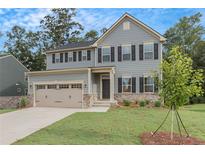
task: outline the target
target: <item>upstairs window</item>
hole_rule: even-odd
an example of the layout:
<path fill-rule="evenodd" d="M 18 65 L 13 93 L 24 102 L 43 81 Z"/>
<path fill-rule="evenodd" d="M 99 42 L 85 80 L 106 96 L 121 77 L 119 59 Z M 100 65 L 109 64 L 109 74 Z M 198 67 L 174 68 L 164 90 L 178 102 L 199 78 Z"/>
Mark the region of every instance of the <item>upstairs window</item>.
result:
<path fill-rule="evenodd" d="M 130 22 L 129 21 L 125 21 L 123 24 L 123 30 L 129 30 L 130 28 Z"/>
<path fill-rule="evenodd" d="M 82 60 L 85 61 L 87 60 L 87 51 L 82 51 Z"/>
<path fill-rule="evenodd" d="M 122 48 L 122 55 L 123 61 L 127 61 L 131 59 L 131 45 L 123 45 Z"/>
<path fill-rule="evenodd" d="M 60 63 L 63 63 L 63 53 L 60 53 Z"/>
<path fill-rule="evenodd" d="M 70 52 L 68 54 L 69 59 L 68 57 L 69 62 L 72 62 L 73 60 L 73 54 L 74 53 Z"/>
<path fill-rule="evenodd" d="M 52 63 L 55 63 L 55 54 L 52 54 Z"/>
<path fill-rule="evenodd" d="M 144 59 L 153 59 L 154 48 L 154 44 L 152 43 L 144 43 Z"/>
<path fill-rule="evenodd" d="M 153 78 L 149 76 L 150 77 L 144 77 L 144 92 L 154 92 L 154 78 Z"/>
<path fill-rule="evenodd" d="M 102 50 L 103 62 L 110 62 L 111 52 L 110 51 L 110 47 L 103 47 Z"/>

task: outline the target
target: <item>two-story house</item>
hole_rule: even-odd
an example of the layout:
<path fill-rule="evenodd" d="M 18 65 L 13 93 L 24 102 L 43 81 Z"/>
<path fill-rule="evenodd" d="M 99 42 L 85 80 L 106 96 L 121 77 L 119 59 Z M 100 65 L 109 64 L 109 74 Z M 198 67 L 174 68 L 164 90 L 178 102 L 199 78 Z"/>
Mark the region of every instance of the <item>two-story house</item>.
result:
<path fill-rule="evenodd" d="M 122 17 L 115 22 L 99 39 L 95 41 L 74 43 L 69 44 L 50 51 L 46 51 L 47 61 L 47 71 L 28 72 L 29 89 L 28 93 L 33 96 L 33 102 L 34 106 L 65 107 L 86 107 L 96 105 L 108 105 L 124 99 L 130 100 L 149 99 L 157 99 L 157 87 L 155 84 L 152 74 L 155 70 L 159 75 L 159 80 L 161 77 L 159 67 L 162 57 L 162 44 L 166 39 L 156 31 L 127 13 L 125 13 Z"/>

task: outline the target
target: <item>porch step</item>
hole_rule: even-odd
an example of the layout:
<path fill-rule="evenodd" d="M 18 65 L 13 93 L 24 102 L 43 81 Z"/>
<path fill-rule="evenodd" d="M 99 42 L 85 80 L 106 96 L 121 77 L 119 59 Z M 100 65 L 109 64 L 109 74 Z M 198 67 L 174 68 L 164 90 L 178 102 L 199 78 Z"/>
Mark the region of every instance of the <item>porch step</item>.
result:
<path fill-rule="evenodd" d="M 98 107 L 107 107 L 111 106 L 111 102 L 109 102 L 97 101 L 98 102 L 94 102 L 93 105 L 93 106 Z"/>

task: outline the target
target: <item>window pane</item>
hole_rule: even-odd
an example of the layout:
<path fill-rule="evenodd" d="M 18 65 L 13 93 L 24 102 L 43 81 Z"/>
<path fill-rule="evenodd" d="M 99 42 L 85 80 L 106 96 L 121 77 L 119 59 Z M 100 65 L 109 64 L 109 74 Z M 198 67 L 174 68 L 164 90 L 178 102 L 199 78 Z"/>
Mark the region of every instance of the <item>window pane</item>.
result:
<path fill-rule="evenodd" d="M 154 91 L 153 86 L 154 85 L 145 85 L 145 92 L 153 92 Z"/>
<path fill-rule="evenodd" d="M 145 84 L 154 84 L 154 79 L 152 77 L 149 77 L 145 78 Z"/>
<path fill-rule="evenodd" d="M 144 44 L 144 55 L 145 59 L 153 59 L 153 52 L 154 48 L 153 50 L 154 46 L 153 44 Z"/>
<path fill-rule="evenodd" d="M 123 56 L 123 60 L 130 60 L 131 46 L 122 46 Z"/>
<path fill-rule="evenodd" d="M 131 86 L 129 85 L 125 86 L 123 86 L 123 92 L 131 92 Z"/>
<path fill-rule="evenodd" d="M 103 62 L 109 62 L 110 60 L 110 48 L 102 48 L 103 54 Z"/>
<path fill-rule="evenodd" d="M 131 78 L 123 78 L 123 85 L 130 85 L 131 83 Z"/>

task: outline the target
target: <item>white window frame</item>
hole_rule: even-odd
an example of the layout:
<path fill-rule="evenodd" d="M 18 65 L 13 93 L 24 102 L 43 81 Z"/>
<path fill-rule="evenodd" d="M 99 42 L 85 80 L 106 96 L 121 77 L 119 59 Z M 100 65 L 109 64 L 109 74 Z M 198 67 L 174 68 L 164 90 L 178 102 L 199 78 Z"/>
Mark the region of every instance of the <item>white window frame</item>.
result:
<path fill-rule="evenodd" d="M 130 61 L 131 59 L 131 44 L 125 44 L 127 45 L 122 45 L 122 61 Z M 130 57 L 130 59 L 129 60 L 125 60 L 124 57 L 125 52 L 124 54 L 125 50 L 124 52 L 123 47 L 129 47 L 130 49 L 130 53 L 129 51 Z"/>
<path fill-rule="evenodd" d="M 74 62 L 73 61 L 73 52 L 68 52 L 68 62 Z M 70 57 L 72 60 L 70 61 Z"/>
<path fill-rule="evenodd" d="M 123 30 L 126 30 L 124 31 L 129 30 L 130 30 L 130 22 L 128 21 L 124 21 L 123 24 Z"/>
<path fill-rule="evenodd" d="M 122 93 L 132 93 L 132 77 L 130 76 L 122 76 Z M 124 85 L 123 84 L 123 79 L 130 79 L 130 84 L 128 84 L 129 87 L 130 85 L 130 92 L 125 92 L 123 91 L 123 87 L 127 85 Z"/>
<path fill-rule="evenodd" d="M 144 44 L 143 42 L 143 47 L 144 45 L 143 50 L 144 50 L 143 53 L 144 60 L 153 60 L 154 58 L 154 42 L 145 42 Z M 151 51 L 146 51 L 145 48 L 146 45 L 152 45 L 152 51 L 150 50 Z M 146 53 L 152 53 L 152 58 L 150 59 L 146 59 L 145 56 Z"/>
<path fill-rule="evenodd" d="M 154 87 L 155 89 L 154 82 L 154 78 L 152 76 L 144 76 L 144 83 L 143 81 L 144 85 L 143 84 L 144 88 L 144 93 L 154 93 Z M 150 77 L 153 79 L 153 83 L 151 84 L 146 84 L 145 82 L 145 78 L 149 78 Z M 146 92 L 145 89 L 146 89 L 145 86 L 152 86 L 153 87 L 153 91 L 149 92 Z"/>
<path fill-rule="evenodd" d="M 111 62 L 111 51 L 110 46 L 106 46 L 102 47 L 102 60 L 103 63 L 107 63 Z M 104 61 L 104 57 L 103 59 L 104 56 L 108 56 L 109 54 L 109 61 Z M 109 49 L 109 53 L 106 53 L 105 55 L 104 50 L 105 49 Z"/>
<path fill-rule="evenodd" d="M 82 50 L 82 57 L 81 61 L 87 61 L 87 50 Z M 85 58 L 85 59 L 84 60 L 84 58 Z"/>

